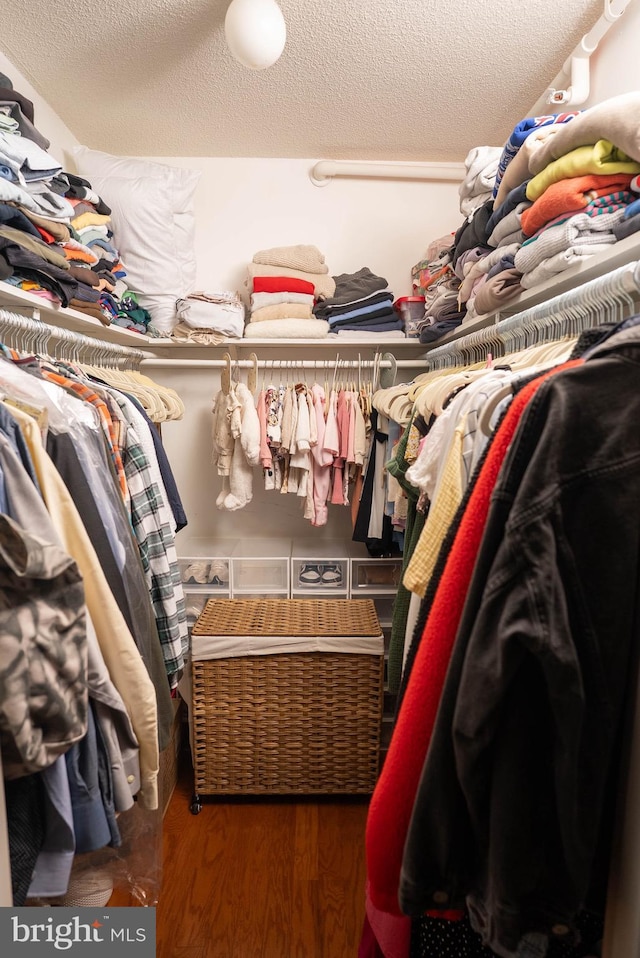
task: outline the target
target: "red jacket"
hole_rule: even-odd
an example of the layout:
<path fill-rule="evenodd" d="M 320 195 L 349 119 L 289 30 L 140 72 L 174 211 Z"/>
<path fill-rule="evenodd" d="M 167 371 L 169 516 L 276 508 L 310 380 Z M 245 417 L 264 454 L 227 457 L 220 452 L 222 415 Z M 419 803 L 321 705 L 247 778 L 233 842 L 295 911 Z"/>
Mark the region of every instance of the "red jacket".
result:
<path fill-rule="evenodd" d="M 376 908 L 399 915 L 398 891 L 404 847 L 417 789 L 430 741 L 450 657 L 485 525 L 491 496 L 502 464 L 524 409 L 544 379 L 576 363 L 569 363 L 555 368 L 526 385 L 514 399 L 494 437 L 476 482 L 449 555 L 422 636 L 382 771 L 371 799 L 366 828 L 367 869 L 370 897 Z"/>

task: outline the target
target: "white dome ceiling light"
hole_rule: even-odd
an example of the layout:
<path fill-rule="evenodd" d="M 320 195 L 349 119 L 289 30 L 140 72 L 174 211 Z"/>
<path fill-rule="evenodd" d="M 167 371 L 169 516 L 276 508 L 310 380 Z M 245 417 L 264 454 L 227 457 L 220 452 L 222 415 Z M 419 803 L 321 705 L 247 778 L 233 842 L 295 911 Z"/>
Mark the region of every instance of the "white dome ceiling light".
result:
<path fill-rule="evenodd" d="M 225 33 L 229 50 L 237 61 L 250 69 L 261 70 L 272 66 L 282 54 L 286 40 L 286 26 L 282 12 L 275 0 L 232 0 L 225 17 Z"/>

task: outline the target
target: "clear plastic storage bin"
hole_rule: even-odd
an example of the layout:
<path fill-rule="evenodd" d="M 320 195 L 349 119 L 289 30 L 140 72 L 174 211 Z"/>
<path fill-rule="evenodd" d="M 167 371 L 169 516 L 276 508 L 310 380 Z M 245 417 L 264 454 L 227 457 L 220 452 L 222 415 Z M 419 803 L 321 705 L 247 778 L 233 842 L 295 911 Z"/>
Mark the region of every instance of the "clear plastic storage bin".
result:
<path fill-rule="evenodd" d="M 320 598 L 324 595 L 346 598 L 349 592 L 349 559 L 344 542 L 305 540 L 294 540 L 292 545 L 291 564 L 291 588 L 293 597 L 302 597 L 306 594 Z"/>
<path fill-rule="evenodd" d="M 351 592 L 354 597 L 358 594 L 395 594 L 401 581 L 402 565 L 402 558 L 365 559 L 355 558 L 351 562 Z"/>
<path fill-rule="evenodd" d="M 205 591 L 213 596 L 229 594 L 230 588 L 230 560 L 228 556 L 220 557 L 191 556 L 180 558 L 178 562 L 183 588 L 193 591 Z"/>
<path fill-rule="evenodd" d="M 252 540 L 238 543 L 231 556 L 232 586 L 233 597 L 265 596 L 280 597 L 290 597 L 290 570 L 291 540 Z"/>
<path fill-rule="evenodd" d="M 184 594 L 188 628 L 192 629 L 198 618 L 204 609 L 209 598 L 213 598 L 212 594 L 204 591 L 197 591 L 184 588 Z"/>

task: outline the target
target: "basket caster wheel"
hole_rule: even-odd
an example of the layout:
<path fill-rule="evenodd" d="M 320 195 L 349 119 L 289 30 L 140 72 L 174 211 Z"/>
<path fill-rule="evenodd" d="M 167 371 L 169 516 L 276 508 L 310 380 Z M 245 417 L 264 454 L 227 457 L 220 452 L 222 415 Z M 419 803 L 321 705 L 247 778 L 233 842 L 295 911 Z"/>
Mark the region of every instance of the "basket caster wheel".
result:
<path fill-rule="evenodd" d="M 190 807 L 190 811 L 193 816 L 198 815 L 202 810 L 202 802 L 199 796 L 194 796 L 191 803 Z"/>

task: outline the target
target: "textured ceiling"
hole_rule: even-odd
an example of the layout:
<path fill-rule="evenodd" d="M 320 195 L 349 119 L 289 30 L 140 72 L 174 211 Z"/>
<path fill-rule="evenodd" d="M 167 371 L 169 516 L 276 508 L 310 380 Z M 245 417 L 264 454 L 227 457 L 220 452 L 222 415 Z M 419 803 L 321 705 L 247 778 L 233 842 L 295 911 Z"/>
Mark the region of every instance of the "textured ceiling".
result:
<path fill-rule="evenodd" d="M 250 71 L 233 60 L 224 42 L 223 23 L 229 0 L 9 0 L 2 0 L 0 48 L 54 108 L 79 140 L 86 145 L 132 155 L 282 157 L 461 161 L 473 145 L 500 145 L 562 67 L 564 60 L 602 13 L 602 0 L 394 0 L 279 0 L 288 27 L 287 46 L 279 61 L 266 71 Z"/>

